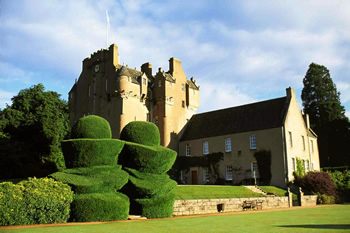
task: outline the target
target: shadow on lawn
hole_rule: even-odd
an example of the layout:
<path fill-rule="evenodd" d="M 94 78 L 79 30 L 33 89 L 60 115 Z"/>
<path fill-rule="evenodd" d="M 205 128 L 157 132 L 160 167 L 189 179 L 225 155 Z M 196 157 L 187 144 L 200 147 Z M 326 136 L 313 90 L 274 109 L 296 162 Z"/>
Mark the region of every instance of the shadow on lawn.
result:
<path fill-rule="evenodd" d="M 322 229 L 350 229 L 350 224 L 316 224 L 311 224 L 307 225 L 283 225 L 278 227 L 296 228 L 305 228 Z"/>

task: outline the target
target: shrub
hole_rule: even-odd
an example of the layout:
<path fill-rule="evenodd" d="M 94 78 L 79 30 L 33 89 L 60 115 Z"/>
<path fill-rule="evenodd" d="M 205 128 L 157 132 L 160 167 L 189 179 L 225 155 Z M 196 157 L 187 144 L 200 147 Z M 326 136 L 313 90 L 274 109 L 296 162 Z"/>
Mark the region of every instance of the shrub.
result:
<path fill-rule="evenodd" d="M 299 178 L 295 179 L 294 183 L 299 186 L 304 190 L 310 192 L 318 193 L 323 194 L 330 196 L 336 196 L 336 188 L 329 175 L 325 172 L 310 172 L 303 177 L 304 178 Z"/>
<path fill-rule="evenodd" d="M 131 142 L 125 142 L 125 145 L 119 157 L 119 163 L 125 167 L 133 168 L 145 173 L 163 174 L 170 170 L 176 159 L 177 153 L 171 149 L 165 148 L 161 146 L 152 146 L 142 145 Z"/>
<path fill-rule="evenodd" d="M 119 193 L 92 193 L 90 194 L 75 194 L 74 199 L 72 203 L 71 220 L 75 222 L 100 221 L 108 221 L 123 220 L 127 219 L 129 211 L 129 201 L 128 197 L 123 194 Z"/>
<path fill-rule="evenodd" d="M 304 177 L 306 173 L 305 168 L 303 162 L 300 158 L 296 158 L 296 171 L 292 173 L 296 179 L 300 179 Z"/>
<path fill-rule="evenodd" d="M 66 222 L 69 216 L 70 210 L 70 204 L 72 201 L 73 193 L 68 185 L 52 180 L 54 179 L 44 178 L 38 179 L 34 178 L 30 178 L 15 185 L 7 182 L 0 184 L 0 221 L 1 225 L 9 225 L 42 224 Z"/>
<path fill-rule="evenodd" d="M 122 140 L 138 143 L 144 145 L 154 146 L 155 145 L 160 145 L 160 136 L 159 131 L 156 125 L 150 122 L 139 121 L 135 121 L 128 123 L 123 129 L 119 138 Z"/>
<path fill-rule="evenodd" d="M 81 118 L 76 122 L 72 128 L 71 137 L 74 138 L 81 138 L 100 139 L 111 139 L 112 135 L 110 125 L 107 120 L 101 117 L 94 115 L 91 115 Z"/>
<path fill-rule="evenodd" d="M 86 167 L 100 165 L 113 165 L 117 164 L 118 156 L 124 145 L 124 142 L 116 139 L 72 139 L 68 140 L 62 141 L 62 148 L 64 155 L 66 163 L 67 168 L 82 167 Z"/>
<path fill-rule="evenodd" d="M 93 193 L 100 192 L 98 193 L 117 191 L 127 183 L 129 177 L 128 173 L 122 170 L 120 164 L 115 166 L 98 166 L 82 168 L 68 169 L 62 172 L 57 172 L 50 175 L 53 178 L 67 184 L 71 186 L 75 193 L 79 194 L 84 193 Z"/>
<path fill-rule="evenodd" d="M 328 172 L 329 175 L 336 186 L 337 187 L 337 191 L 339 195 L 343 200 L 344 201 L 350 201 L 350 171 L 348 170 L 344 170 L 343 172 L 337 171 L 332 172 Z"/>
<path fill-rule="evenodd" d="M 173 208 L 175 199 L 175 195 L 174 193 L 170 193 L 170 194 L 164 197 L 160 198 L 138 199 L 134 200 L 142 206 L 142 213 L 141 215 L 146 217 L 150 219 L 155 218 L 160 218 L 171 217 L 173 214 Z"/>
<path fill-rule="evenodd" d="M 317 193 L 317 204 L 335 204 L 335 198 L 334 196 L 330 196 L 325 194 Z"/>

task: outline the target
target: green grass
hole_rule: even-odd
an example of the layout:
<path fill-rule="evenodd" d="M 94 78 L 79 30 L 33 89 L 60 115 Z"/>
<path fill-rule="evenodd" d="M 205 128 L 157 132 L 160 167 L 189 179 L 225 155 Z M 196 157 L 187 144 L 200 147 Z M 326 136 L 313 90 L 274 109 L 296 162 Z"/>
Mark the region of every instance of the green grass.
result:
<path fill-rule="evenodd" d="M 263 195 L 254 192 L 242 186 L 222 186 L 202 185 L 204 186 L 196 185 L 178 185 L 175 192 L 176 196 L 175 195 L 175 200 L 201 199 L 209 199 L 232 198 L 238 198 L 259 197 L 263 197 Z"/>
<path fill-rule="evenodd" d="M 258 186 L 262 189 L 268 193 L 272 193 L 278 196 L 286 196 L 286 194 L 287 190 L 277 187 L 273 186 Z M 297 200 L 297 195 L 293 193 L 292 195 L 292 199 L 295 200 Z"/>
<path fill-rule="evenodd" d="M 340 206 L 324 206 L 315 208 L 301 209 L 296 209 L 268 212 L 252 211 L 248 211 L 243 214 L 222 215 L 203 217 L 181 218 L 176 218 L 146 221 L 109 223 L 88 225 L 47 227 L 7 230 L 3 231 L 10 233 L 69 233 L 73 232 L 86 233 L 93 233 L 97 232 L 101 233 L 128 232 L 214 232 L 245 232 L 243 233 L 257 232 L 261 233 L 280 232 L 292 233 L 299 232 L 303 233 L 316 232 L 350 232 L 350 205 L 342 205 Z"/>

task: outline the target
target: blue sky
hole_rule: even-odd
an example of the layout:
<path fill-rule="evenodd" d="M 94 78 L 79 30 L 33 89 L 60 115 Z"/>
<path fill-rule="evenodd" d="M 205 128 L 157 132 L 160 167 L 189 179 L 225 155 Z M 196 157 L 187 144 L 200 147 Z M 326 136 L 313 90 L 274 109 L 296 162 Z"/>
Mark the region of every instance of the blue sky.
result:
<path fill-rule="evenodd" d="M 98 1 L 80 0 L 68 1 L 56 0 L 38 1 L 0 0 L 0 108 L 4 108 L 6 104 L 11 104 L 11 97 L 23 89 L 42 82 L 47 90 L 52 90 L 61 94 L 63 99 L 67 99 L 69 91 L 81 71 L 82 60 L 95 51 L 106 47 L 106 9 L 110 17 L 109 44 L 114 43 L 118 44 L 121 63 L 138 68 L 145 62 L 152 62 L 154 74 L 161 67 L 168 71 L 168 61 L 171 56 L 181 60 L 183 68 L 189 78 L 193 76 L 200 86 L 201 106 L 198 112 L 202 112 L 285 96 L 285 89 L 290 86 L 295 89 L 301 107 L 300 95 L 303 86 L 302 81 L 310 63 L 314 62 L 325 66 L 330 70 L 331 76 L 341 94 L 341 100 L 350 118 L 350 1 L 341 0 L 303 1 L 262 1 L 258 0 L 232 1 L 181 1 L 126 1 L 106 0 Z"/>

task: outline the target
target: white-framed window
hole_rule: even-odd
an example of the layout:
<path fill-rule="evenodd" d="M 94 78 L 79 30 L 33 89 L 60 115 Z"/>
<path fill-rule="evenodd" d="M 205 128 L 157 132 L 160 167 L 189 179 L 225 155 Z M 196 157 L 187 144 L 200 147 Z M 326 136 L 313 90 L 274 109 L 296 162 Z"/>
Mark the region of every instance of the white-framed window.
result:
<path fill-rule="evenodd" d="M 302 164 L 305 170 L 306 170 L 306 165 L 305 160 L 302 160 Z"/>
<path fill-rule="evenodd" d="M 288 132 L 289 136 L 289 141 L 290 147 L 293 147 L 292 132 L 290 131 Z"/>
<path fill-rule="evenodd" d="M 301 138 L 302 137 L 303 148 L 304 152 L 306 148 L 305 142 L 305 138 L 302 134 Z"/>
<path fill-rule="evenodd" d="M 209 154 L 209 146 L 208 141 L 204 141 L 203 144 L 203 153 L 204 155 Z"/>
<path fill-rule="evenodd" d="M 182 82 L 181 87 L 182 92 L 184 92 L 184 84 Z"/>
<path fill-rule="evenodd" d="M 158 83 L 158 87 L 161 87 L 161 80 L 159 80 Z"/>
<path fill-rule="evenodd" d="M 191 145 L 190 144 L 186 144 L 186 156 L 191 156 Z"/>
<path fill-rule="evenodd" d="M 226 166 L 226 180 L 232 180 L 233 175 L 233 171 L 232 166 Z"/>
<path fill-rule="evenodd" d="M 186 171 L 182 170 L 180 172 L 180 180 L 182 184 L 185 184 L 185 172 Z"/>
<path fill-rule="evenodd" d="M 306 166 L 305 170 L 308 172 L 310 169 L 310 165 L 309 160 L 306 160 Z"/>
<path fill-rule="evenodd" d="M 292 158 L 292 171 L 295 172 L 296 170 L 296 162 L 295 158 Z"/>
<path fill-rule="evenodd" d="M 232 151 L 231 142 L 231 138 L 225 138 L 225 152 L 231 152 Z"/>
<path fill-rule="evenodd" d="M 257 161 L 253 161 L 252 163 L 251 161 L 251 168 L 252 178 L 258 178 L 260 177 L 259 174 L 258 166 Z"/>
<path fill-rule="evenodd" d="M 313 154 L 314 150 L 314 147 L 313 140 L 310 140 L 311 147 L 311 151 Z"/>
<path fill-rule="evenodd" d="M 250 138 L 250 149 L 256 149 L 256 135 L 251 135 Z"/>
<path fill-rule="evenodd" d="M 209 168 L 205 167 L 207 168 L 203 168 L 203 181 L 208 182 L 209 182 Z"/>

